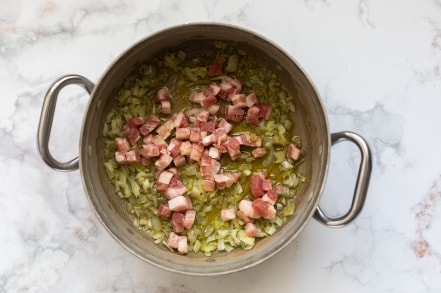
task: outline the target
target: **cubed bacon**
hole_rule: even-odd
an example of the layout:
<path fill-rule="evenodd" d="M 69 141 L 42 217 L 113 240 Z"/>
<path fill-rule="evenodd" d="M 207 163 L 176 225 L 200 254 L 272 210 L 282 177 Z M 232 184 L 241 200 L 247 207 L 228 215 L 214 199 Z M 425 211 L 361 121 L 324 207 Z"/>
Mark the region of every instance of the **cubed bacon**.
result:
<path fill-rule="evenodd" d="M 177 249 L 179 253 L 185 254 L 188 253 L 188 243 L 187 236 L 178 236 L 178 245 Z"/>
<path fill-rule="evenodd" d="M 156 157 L 160 155 L 159 148 L 159 147 L 153 144 L 144 144 L 142 147 L 141 151 L 141 155 L 146 158 Z"/>
<path fill-rule="evenodd" d="M 132 146 L 136 144 L 141 137 L 140 133 L 137 127 L 130 127 L 127 132 L 127 136 L 129 141 Z"/>
<path fill-rule="evenodd" d="M 178 247 L 179 240 L 179 236 L 175 233 L 174 232 L 170 232 L 169 236 L 167 240 L 167 246 L 173 249 L 177 249 Z"/>
<path fill-rule="evenodd" d="M 148 135 L 149 134 L 160 125 L 161 121 L 160 120 L 157 116 L 153 115 L 151 115 L 148 119 L 139 129 L 140 133 L 144 136 Z"/>
<path fill-rule="evenodd" d="M 189 140 L 192 142 L 199 142 L 201 138 L 200 133 L 200 128 L 196 127 L 194 127 L 190 129 L 190 135 Z"/>
<path fill-rule="evenodd" d="M 246 216 L 244 212 L 242 210 L 238 210 L 236 214 L 238 218 L 239 218 L 246 223 L 252 222 L 254 220 L 247 216 Z M 250 201 L 250 208 L 252 211 L 251 203 Z"/>
<path fill-rule="evenodd" d="M 209 148 L 209 154 L 208 152 L 209 157 L 213 159 L 220 160 L 221 156 L 221 153 L 220 153 L 218 148 L 213 146 Z"/>
<path fill-rule="evenodd" d="M 267 120 L 270 119 L 272 111 L 272 106 L 267 104 L 261 104 L 257 106 L 260 108 L 259 118 Z"/>
<path fill-rule="evenodd" d="M 130 118 L 127 120 L 127 124 L 131 127 L 138 127 L 144 124 L 144 118 L 142 117 L 132 117 L 134 118 Z"/>
<path fill-rule="evenodd" d="M 225 188 L 231 187 L 233 184 L 237 182 L 240 176 L 240 173 L 223 173 L 221 174 L 215 174 L 214 177 L 214 181 L 216 182 L 216 186 L 221 190 Z"/>
<path fill-rule="evenodd" d="M 169 101 L 162 101 L 160 102 L 161 106 L 161 112 L 164 114 L 171 114 L 172 110 L 171 112 L 171 102 Z"/>
<path fill-rule="evenodd" d="M 292 144 L 291 143 L 288 147 L 287 152 L 288 157 L 294 160 L 298 160 L 300 156 L 300 149 L 298 149 L 296 145 Z"/>
<path fill-rule="evenodd" d="M 180 148 L 180 154 L 184 156 L 189 156 L 191 154 L 192 148 L 193 147 L 191 142 L 187 141 L 185 141 L 181 143 Z"/>
<path fill-rule="evenodd" d="M 170 141 L 169 145 L 168 145 L 167 149 L 169 153 L 173 158 L 180 154 L 180 149 L 181 141 L 175 138 L 172 138 Z"/>
<path fill-rule="evenodd" d="M 167 187 L 170 183 L 170 182 L 174 175 L 173 173 L 166 170 L 165 170 L 161 172 L 157 180 L 157 183 L 161 183 L 167 185 Z"/>
<path fill-rule="evenodd" d="M 190 101 L 197 104 L 201 104 L 202 102 L 205 98 L 205 96 L 203 92 L 194 91 L 190 93 L 189 99 Z M 188 114 L 187 116 L 189 116 Z"/>
<path fill-rule="evenodd" d="M 154 135 L 150 134 L 146 136 L 143 138 L 143 144 L 152 144 L 153 136 Z"/>
<path fill-rule="evenodd" d="M 176 129 L 186 127 L 189 125 L 186 117 L 183 112 L 178 112 L 180 113 L 175 114 L 173 118 L 174 125 Z"/>
<path fill-rule="evenodd" d="M 207 109 L 208 112 L 212 115 L 216 115 L 218 114 L 220 109 L 220 105 L 218 104 L 214 104 L 210 106 Z"/>
<path fill-rule="evenodd" d="M 209 135 L 208 135 L 202 139 L 202 143 L 204 146 L 208 146 L 217 142 L 217 136 L 215 134 L 211 134 Z"/>
<path fill-rule="evenodd" d="M 271 204 L 272 205 L 273 205 L 277 202 L 278 196 L 276 192 L 272 190 L 268 190 L 262 197 L 262 200 Z"/>
<path fill-rule="evenodd" d="M 186 160 L 185 156 L 178 154 L 180 155 L 178 155 L 173 158 L 173 162 L 176 167 L 178 168 L 184 166 L 186 164 Z"/>
<path fill-rule="evenodd" d="M 207 122 L 209 117 L 209 112 L 206 110 L 202 110 L 204 111 L 199 112 L 196 117 L 198 121 L 203 122 Z"/>
<path fill-rule="evenodd" d="M 115 145 L 118 151 L 129 151 L 130 149 L 130 145 L 127 139 L 126 138 L 116 137 L 115 140 Z"/>
<path fill-rule="evenodd" d="M 200 159 L 202 155 L 204 148 L 204 146 L 200 142 L 198 143 L 193 143 L 192 146 L 191 152 L 189 158 L 194 161 L 198 162 Z"/>
<path fill-rule="evenodd" d="M 205 96 L 205 97 L 201 102 L 201 106 L 205 108 L 207 108 L 211 106 L 216 104 L 217 103 L 217 99 L 216 96 L 212 95 L 208 95 L 210 96 Z"/>
<path fill-rule="evenodd" d="M 258 103 L 258 101 L 257 97 L 255 93 L 251 93 L 246 96 L 246 105 L 249 109 L 250 108 Z"/>
<path fill-rule="evenodd" d="M 278 195 L 284 194 L 283 193 L 283 185 L 281 184 L 277 184 L 273 185 L 273 191 Z"/>
<path fill-rule="evenodd" d="M 179 212 L 174 212 L 173 214 L 172 212 L 171 220 L 173 231 L 173 232 L 178 233 L 180 233 L 184 231 L 184 227 L 183 224 L 185 217 L 185 216 L 183 213 Z"/>
<path fill-rule="evenodd" d="M 257 233 L 257 228 L 255 224 L 254 223 L 248 222 L 245 226 L 245 232 L 247 236 L 251 237 L 255 237 Z"/>
<path fill-rule="evenodd" d="M 175 133 L 175 137 L 180 140 L 182 140 L 189 139 L 190 137 L 191 131 L 190 127 L 186 127 L 182 128 L 177 128 Z"/>
<path fill-rule="evenodd" d="M 150 166 L 151 162 L 152 163 L 150 158 L 141 157 L 141 164 L 144 166 Z"/>
<path fill-rule="evenodd" d="M 173 198 L 168 201 L 168 205 L 171 211 L 179 212 L 188 210 L 191 207 L 188 198 L 182 195 L 181 195 Z"/>
<path fill-rule="evenodd" d="M 202 189 L 207 192 L 210 192 L 215 190 L 215 182 L 211 180 L 205 179 L 203 179 L 202 182 Z"/>
<path fill-rule="evenodd" d="M 215 96 L 219 93 L 221 89 L 217 83 L 213 82 L 211 83 L 210 83 L 206 90 L 204 92 L 205 95 L 208 96 Z"/>
<path fill-rule="evenodd" d="M 256 148 L 251 152 L 253 156 L 253 157 L 258 158 L 263 157 L 267 152 L 265 148 L 259 147 L 257 148 Z"/>
<path fill-rule="evenodd" d="M 169 218 L 171 216 L 171 212 L 169 208 L 166 204 L 161 203 L 158 208 L 158 215 L 161 217 L 165 218 Z"/>
<path fill-rule="evenodd" d="M 167 147 L 167 143 L 163 137 L 159 135 L 154 135 L 151 140 L 151 143 L 159 147 L 165 147 L 163 146 Z"/>
<path fill-rule="evenodd" d="M 241 108 L 247 107 L 246 96 L 247 95 L 241 94 L 235 94 L 236 95 L 232 95 L 230 98 L 233 105 Z"/>
<path fill-rule="evenodd" d="M 116 151 L 115 154 L 115 159 L 117 163 L 122 164 L 127 163 L 126 154 L 126 152 L 124 151 Z"/>
<path fill-rule="evenodd" d="M 230 221 L 236 218 L 236 212 L 234 208 L 230 208 L 228 209 L 222 209 L 221 212 L 221 220 L 224 221 Z"/>
<path fill-rule="evenodd" d="M 135 149 L 129 150 L 131 151 L 126 152 L 126 157 L 127 163 L 136 163 L 141 161 L 140 153 L 139 150 Z"/>
<path fill-rule="evenodd" d="M 231 79 L 231 83 L 234 88 L 234 92 L 233 90 L 232 94 L 239 93 L 241 91 L 242 87 L 242 82 L 238 79 Z"/>
<path fill-rule="evenodd" d="M 262 141 L 261 143 L 261 138 L 254 133 L 244 133 L 240 135 L 242 142 L 242 144 L 246 146 L 257 147 L 261 147 Z"/>
<path fill-rule="evenodd" d="M 257 215 L 258 215 L 266 219 L 272 219 L 275 217 L 276 211 L 274 207 L 274 206 L 260 198 L 256 198 L 252 203 L 252 207 Z"/>
<path fill-rule="evenodd" d="M 259 197 L 263 196 L 265 192 L 262 186 L 263 180 L 265 179 L 262 173 L 255 173 L 251 175 L 250 182 L 250 186 L 251 192 L 254 197 Z"/>
<path fill-rule="evenodd" d="M 214 76 L 222 74 L 222 69 L 224 61 L 225 60 L 216 60 L 208 66 L 208 75 L 210 76 Z"/>
<path fill-rule="evenodd" d="M 169 90 L 165 87 L 160 89 L 159 89 L 156 94 L 155 99 L 156 102 L 166 101 L 170 101 L 171 100 L 171 96 Z"/>
<path fill-rule="evenodd" d="M 215 131 L 216 127 L 216 122 L 214 121 L 206 121 L 208 122 L 204 122 L 200 123 L 199 128 L 200 126 L 201 131 L 205 131 L 209 133 L 211 133 Z"/>
<path fill-rule="evenodd" d="M 219 172 L 220 168 L 220 162 L 214 159 L 208 158 L 209 159 L 208 164 L 206 163 L 207 161 L 206 159 L 203 166 L 201 163 L 200 170 L 201 174 L 204 179 L 213 180 L 214 180 L 214 176 Z"/>
<path fill-rule="evenodd" d="M 240 146 L 240 142 L 239 144 L 238 140 L 233 137 L 230 137 L 228 141 L 227 140 L 226 145 L 228 152 L 228 153 L 231 159 L 234 160 L 238 159 L 241 155 Z"/>
<path fill-rule="evenodd" d="M 241 107 L 230 105 L 226 105 L 225 110 L 225 118 L 227 121 L 231 121 L 237 123 L 241 122 L 245 113 L 243 109 Z"/>
<path fill-rule="evenodd" d="M 193 225 L 195 221 L 196 215 L 196 211 L 190 209 L 185 212 L 185 215 L 183 225 L 185 229 L 190 230 Z"/>
<path fill-rule="evenodd" d="M 170 136 L 172 132 L 175 127 L 174 123 L 172 119 L 171 119 L 169 120 L 168 120 L 156 129 L 157 134 L 160 136 L 165 140 Z"/>
<path fill-rule="evenodd" d="M 262 184 L 262 188 L 264 191 L 268 191 L 273 189 L 273 185 L 271 180 L 269 179 L 263 179 Z"/>
<path fill-rule="evenodd" d="M 163 154 L 165 155 L 161 155 L 157 161 L 155 162 L 155 166 L 156 170 L 161 171 L 168 167 L 171 163 L 173 161 L 173 157 L 172 157 L 169 155 Z"/>
<path fill-rule="evenodd" d="M 186 187 L 183 185 L 181 186 L 169 187 L 169 188 L 165 190 L 163 195 L 168 199 L 173 199 L 179 196 L 180 196 L 184 195 L 187 191 Z"/>
<path fill-rule="evenodd" d="M 252 106 L 252 107 L 248 109 L 246 117 L 246 123 L 259 125 L 257 124 L 259 124 L 261 120 L 260 115 L 260 108 L 259 108 L 256 106 Z"/>
<path fill-rule="evenodd" d="M 255 210 L 254 210 L 252 205 L 252 201 L 251 201 L 247 199 L 244 199 L 239 202 L 239 209 L 243 214 L 245 216 L 252 219 L 256 219 L 260 217 L 260 216 L 256 214 Z"/>
<path fill-rule="evenodd" d="M 229 123 L 224 119 L 220 119 L 217 126 L 219 130 L 220 129 L 224 129 L 225 131 L 225 133 L 229 133 L 233 128 L 233 125 Z"/>

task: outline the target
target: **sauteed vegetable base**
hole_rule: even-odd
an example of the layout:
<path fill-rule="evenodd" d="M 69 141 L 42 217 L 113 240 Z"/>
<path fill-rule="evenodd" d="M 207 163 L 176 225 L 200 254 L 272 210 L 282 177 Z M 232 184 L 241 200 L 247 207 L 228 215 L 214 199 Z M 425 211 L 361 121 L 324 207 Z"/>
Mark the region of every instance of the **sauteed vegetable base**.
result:
<path fill-rule="evenodd" d="M 288 94 L 272 71 L 257 64 L 255 60 L 244 51 L 220 42 L 214 42 L 211 49 L 198 52 L 181 50 L 169 53 L 140 66 L 138 71 L 128 77 L 116 98 L 116 105 L 106 116 L 103 132 L 105 138 L 104 167 L 117 195 L 123 200 L 128 214 L 132 217 L 135 226 L 143 230 L 158 244 L 162 244 L 179 253 L 203 253 L 208 256 L 215 252 L 230 251 L 237 248 L 250 249 L 255 245 L 255 239 L 270 236 L 294 214 L 297 190 L 307 179 L 300 173 L 299 168 L 303 162 L 302 138 L 295 136 L 295 126 L 291 117 L 295 114 L 295 97 Z"/>

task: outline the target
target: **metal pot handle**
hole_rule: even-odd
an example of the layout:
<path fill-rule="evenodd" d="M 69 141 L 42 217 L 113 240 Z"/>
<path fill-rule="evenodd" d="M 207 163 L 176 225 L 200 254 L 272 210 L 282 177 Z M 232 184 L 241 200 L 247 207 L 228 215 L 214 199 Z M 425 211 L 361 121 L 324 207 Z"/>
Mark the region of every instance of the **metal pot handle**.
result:
<path fill-rule="evenodd" d="M 326 215 L 318 205 L 314 214 L 314 218 L 323 224 L 329 227 L 341 227 L 349 223 L 356 218 L 362 209 L 365 202 L 366 197 L 371 174 L 372 166 L 371 155 L 369 147 L 366 141 L 360 136 L 352 132 L 344 131 L 346 132 L 331 133 L 331 144 L 333 145 L 342 141 L 349 141 L 357 145 L 361 153 L 361 159 L 357 179 L 355 186 L 352 203 L 348 212 L 342 216 L 333 218 Z"/>
<path fill-rule="evenodd" d="M 47 165 L 56 170 L 63 171 L 72 171 L 79 168 L 78 157 L 75 158 L 67 162 L 60 162 L 52 156 L 49 150 L 49 142 L 57 99 L 60 91 L 66 86 L 72 84 L 76 84 L 81 86 L 90 94 L 94 86 L 94 84 L 85 77 L 78 75 L 67 75 L 58 79 L 51 85 L 46 94 L 44 99 L 37 133 L 38 147 L 41 157 Z"/>

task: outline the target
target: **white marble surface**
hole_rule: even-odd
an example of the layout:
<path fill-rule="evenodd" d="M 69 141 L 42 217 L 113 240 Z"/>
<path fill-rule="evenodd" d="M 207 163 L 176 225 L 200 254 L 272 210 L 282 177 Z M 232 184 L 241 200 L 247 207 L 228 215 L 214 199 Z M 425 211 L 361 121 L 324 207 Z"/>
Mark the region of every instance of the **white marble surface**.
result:
<path fill-rule="evenodd" d="M 0 152 L 0 292 L 228 292 L 292 292 L 441 292 L 441 61 L 441 0 L 354 0 L 257 1 L 247 0 L 225 1 L 144 1 L 122 0 L 97 1 L 75 0 L 55 1 L 33 0 L 0 0 L 0 134 L 2 145 Z M 209 278 L 183 276 L 163 271 L 142 262 L 119 246 L 100 225 L 83 191 L 79 172 L 59 173 L 46 166 L 39 156 L 36 145 L 36 131 L 44 94 L 51 82 L 63 74 L 78 73 L 96 81 L 113 59 L 126 48 L 147 35 L 169 26 L 196 21 L 214 21 L 239 25 L 270 38 L 294 56 L 310 75 L 322 96 L 328 112 L 332 131 L 351 130 L 362 134 L 371 144 L 374 166 L 367 202 L 361 215 L 352 223 L 342 229 L 329 229 L 312 220 L 297 240 L 271 259 L 256 267 L 236 274 Z M 359 157 L 354 147 L 343 143 L 333 148 L 329 180 L 322 201 L 323 207 L 334 214 L 344 211 L 349 203 Z M 87 98 L 82 91 L 72 89 L 65 92 L 60 99 L 51 148 L 59 159 L 74 157 L 77 151 L 81 121 Z"/>

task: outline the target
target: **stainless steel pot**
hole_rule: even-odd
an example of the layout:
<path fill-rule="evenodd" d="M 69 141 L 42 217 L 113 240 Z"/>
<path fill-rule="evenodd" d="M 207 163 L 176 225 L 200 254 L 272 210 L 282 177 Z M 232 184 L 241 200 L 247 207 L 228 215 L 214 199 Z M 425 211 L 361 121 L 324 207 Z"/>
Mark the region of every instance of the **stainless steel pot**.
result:
<path fill-rule="evenodd" d="M 362 137 L 351 132 L 330 133 L 326 113 L 318 93 L 311 81 L 297 63 L 284 51 L 268 40 L 252 32 L 240 28 L 219 24 L 207 24 L 203 23 L 178 26 L 161 31 L 139 42 L 122 54 L 107 70 L 96 84 L 81 76 L 75 75 L 64 76 L 51 85 L 47 93 L 43 104 L 38 132 L 38 147 L 43 160 L 51 167 L 57 170 L 68 171 L 80 169 L 85 191 L 102 224 L 119 243 L 132 253 L 147 262 L 167 270 L 186 274 L 207 276 L 236 272 L 253 266 L 264 261 L 279 251 L 299 235 L 312 216 L 322 223 L 330 227 L 339 227 L 351 222 L 360 212 L 365 201 L 371 170 L 371 157 L 368 145 Z M 220 40 L 237 43 L 256 58 L 262 65 L 270 67 L 277 74 L 289 92 L 297 92 L 296 113 L 292 118 L 295 126 L 295 134 L 302 136 L 305 153 L 305 161 L 302 172 L 310 179 L 299 192 L 299 199 L 296 212 L 288 222 L 273 235 L 257 242 L 253 249 L 246 251 L 239 249 L 232 252 L 216 254 L 209 257 L 201 255 L 180 255 L 171 252 L 163 246 L 154 244 L 144 233 L 134 227 L 119 198 L 114 195 L 113 188 L 105 173 L 103 165 L 103 141 L 102 132 L 104 117 L 113 104 L 112 100 L 125 78 L 143 62 L 152 58 L 165 50 L 174 50 L 180 47 L 198 48 L 203 47 L 207 40 Z M 67 162 L 60 162 L 51 155 L 48 146 L 52 123 L 58 94 L 68 84 L 76 84 L 85 88 L 90 94 L 90 99 L 82 125 L 79 147 L 79 157 Z M 329 165 L 331 146 L 341 141 L 349 141 L 354 143 L 361 152 L 361 159 L 351 207 L 347 213 L 337 218 L 328 217 L 318 206 L 325 184 Z"/>

